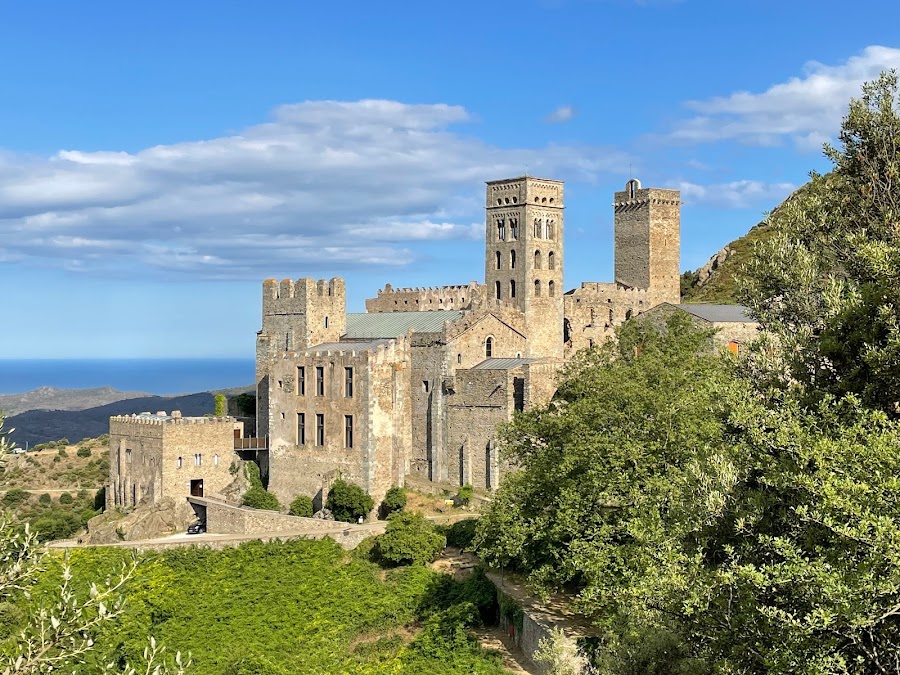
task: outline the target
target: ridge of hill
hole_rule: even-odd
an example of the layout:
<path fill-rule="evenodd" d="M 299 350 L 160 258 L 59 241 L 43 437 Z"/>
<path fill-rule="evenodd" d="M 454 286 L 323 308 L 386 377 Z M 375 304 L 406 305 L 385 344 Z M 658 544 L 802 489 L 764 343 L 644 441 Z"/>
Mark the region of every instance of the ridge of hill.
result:
<path fill-rule="evenodd" d="M 797 198 L 805 189 L 805 185 L 797 189 L 775 208 L 767 218 L 753 227 L 744 235 L 733 241 L 712 256 L 706 264 L 694 271 L 685 272 L 682 276 L 682 303 L 700 302 L 727 304 L 739 304 L 738 289 L 736 278 L 744 264 L 749 260 L 756 245 L 771 239 L 777 230 L 771 219 L 784 205 Z"/>
<path fill-rule="evenodd" d="M 32 410 L 81 410 L 100 406 L 127 399 L 151 396 L 148 392 L 129 391 L 123 392 L 108 386 L 82 389 L 65 389 L 49 386 L 44 386 L 23 393 L 7 394 L 0 394 L 0 409 L 6 416 L 13 416 Z"/>
<path fill-rule="evenodd" d="M 16 430 L 11 434 L 11 440 L 21 447 L 44 443 L 64 438 L 76 442 L 85 438 L 94 438 L 109 433 L 109 416 L 134 414 L 145 412 L 180 410 L 184 416 L 201 416 L 213 413 L 215 408 L 213 393 L 204 392 L 179 396 L 145 396 L 116 401 L 104 405 L 78 410 L 30 410 L 8 417 L 5 426 Z"/>

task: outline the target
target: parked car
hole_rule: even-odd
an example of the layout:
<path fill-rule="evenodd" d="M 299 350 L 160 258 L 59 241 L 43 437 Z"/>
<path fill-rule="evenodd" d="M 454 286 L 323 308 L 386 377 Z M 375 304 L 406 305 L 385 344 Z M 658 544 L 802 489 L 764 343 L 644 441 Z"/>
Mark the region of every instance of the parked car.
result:
<path fill-rule="evenodd" d="M 205 533 L 206 529 L 205 523 L 201 522 L 197 522 L 190 525 L 187 529 L 187 534 L 191 535 L 196 534 L 201 534 Z"/>

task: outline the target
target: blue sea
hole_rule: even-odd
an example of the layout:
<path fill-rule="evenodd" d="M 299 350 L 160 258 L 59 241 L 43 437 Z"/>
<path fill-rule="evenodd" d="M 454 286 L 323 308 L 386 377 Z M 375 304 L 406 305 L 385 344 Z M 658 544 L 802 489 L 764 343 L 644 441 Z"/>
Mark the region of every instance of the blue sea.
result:
<path fill-rule="evenodd" d="M 251 358 L 227 359 L 58 359 L 50 360 L 42 359 L 0 360 L 0 394 L 21 393 L 45 386 L 67 389 L 77 389 L 109 386 L 121 391 L 138 391 L 161 395 L 187 394 L 234 387 L 251 386 L 255 381 L 255 361 Z"/>

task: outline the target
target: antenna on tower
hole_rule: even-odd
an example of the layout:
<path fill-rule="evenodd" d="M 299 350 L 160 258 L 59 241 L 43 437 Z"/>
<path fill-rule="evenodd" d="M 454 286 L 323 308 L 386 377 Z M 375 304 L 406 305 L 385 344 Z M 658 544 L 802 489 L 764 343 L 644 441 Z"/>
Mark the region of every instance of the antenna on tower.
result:
<path fill-rule="evenodd" d="M 528 165 L 529 164 L 525 163 L 525 174 L 524 172 L 525 177 L 528 177 Z"/>

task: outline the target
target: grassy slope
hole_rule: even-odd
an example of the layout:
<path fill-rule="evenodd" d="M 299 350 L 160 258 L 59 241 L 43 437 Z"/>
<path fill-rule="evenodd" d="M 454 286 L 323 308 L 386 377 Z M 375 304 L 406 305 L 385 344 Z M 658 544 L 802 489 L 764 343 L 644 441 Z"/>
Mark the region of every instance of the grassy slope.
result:
<path fill-rule="evenodd" d="M 708 280 L 702 285 L 695 284 L 682 294 L 682 302 L 706 302 L 726 304 L 735 304 L 739 303 L 736 277 L 742 267 L 750 257 L 755 244 L 768 240 L 775 231 L 772 225 L 766 220 L 750 229 L 748 233 L 729 244 L 732 254 L 716 269 L 712 273 Z M 782 204 L 794 199 L 804 191 L 805 185 L 786 198 Z M 772 216 L 781 208 L 780 204 L 772 213 Z"/>
<path fill-rule="evenodd" d="M 142 651 L 148 635 L 153 635 L 171 651 L 190 652 L 193 659 L 192 675 L 319 673 L 430 673 L 499 675 L 504 672 L 498 656 L 480 649 L 463 628 L 473 615 L 464 600 L 484 595 L 484 586 L 463 587 L 448 577 L 418 566 L 385 571 L 356 554 L 347 554 L 331 540 L 266 543 L 252 542 L 232 550 L 181 549 L 144 557 L 127 589 L 127 612 L 98 640 L 99 656 L 105 651 L 134 657 Z M 112 549 L 79 549 L 71 555 L 79 583 L 113 574 L 129 553 Z M 49 571 L 41 581 L 42 591 L 51 589 L 59 572 Z M 47 597 L 47 593 L 35 592 L 33 598 Z"/>

